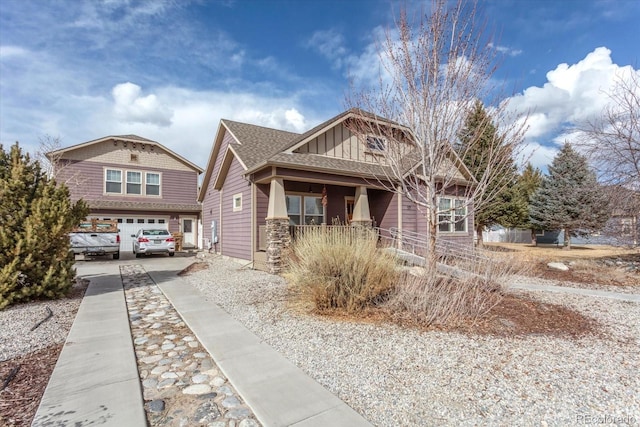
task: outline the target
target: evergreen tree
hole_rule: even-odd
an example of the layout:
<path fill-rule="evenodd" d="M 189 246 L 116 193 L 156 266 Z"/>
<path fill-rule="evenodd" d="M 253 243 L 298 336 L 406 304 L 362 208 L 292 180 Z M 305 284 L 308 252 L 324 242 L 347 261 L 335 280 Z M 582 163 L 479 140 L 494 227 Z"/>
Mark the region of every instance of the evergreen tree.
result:
<path fill-rule="evenodd" d="M 586 158 L 575 151 L 569 144 L 565 144 L 548 168 L 549 175 L 544 177 L 540 186 L 533 196 L 530 208 L 531 223 L 536 229 L 557 230 L 564 230 L 564 249 L 570 249 L 570 236 L 599 230 L 603 227 L 609 216 L 609 202 L 597 180 L 595 173 L 589 168 Z"/>
<path fill-rule="evenodd" d="M 71 252 L 68 234 L 88 212 L 86 205 L 82 200 L 72 205 L 66 186 L 57 186 L 54 180 L 48 178 L 37 161 L 32 161 L 29 155 L 24 155 L 17 142 L 7 154 L 0 144 L 0 309 L 14 303 L 38 297 L 54 298 L 62 296 L 70 289 L 75 272 L 73 268 L 74 258 Z"/>
<path fill-rule="evenodd" d="M 507 227 L 513 227 L 525 221 L 528 215 L 526 200 L 517 189 L 517 178 L 516 167 L 512 157 L 512 148 L 499 137 L 496 129 L 485 109 L 481 101 L 476 101 L 472 111 L 467 117 L 463 128 L 459 136 L 458 153 L 469 170 L 478 181 L 483 177 L 492 176 L 491 181 L 479 184 L 486 185 L 486 190 L 479 199 L 475 200 L 474 221 L 478 244 L 483 245 L 482 233 L 485 228 L 497 224 Z M 486 173 L 489 168 L 498 168 L 492 173 Z M 489 159 L 500 159 L 499 162 L 489 162 Z"/>
<path fill-rule="evenodd" d="M 518 179 L 518 190 L 522 196 L 527 202 L 527 215 L 522 222 L 515 227 L 531 229 L 531 234 L 532 244 L 537 245 L 536 232 L 537 231 L 531 222 L 528 214 L 533 196 L 541 184 L 542 180 L 542 173 L 538 168 L 534 168 L 531 163 L 528 163 L 525 169 Z"/>

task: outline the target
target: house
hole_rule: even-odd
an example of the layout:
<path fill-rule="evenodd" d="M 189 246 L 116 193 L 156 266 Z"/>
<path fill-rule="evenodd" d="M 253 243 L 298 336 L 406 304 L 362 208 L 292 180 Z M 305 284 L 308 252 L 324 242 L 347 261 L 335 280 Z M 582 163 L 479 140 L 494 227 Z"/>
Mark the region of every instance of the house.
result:
<path fill-rule="evenodd" d="M 134 135 L 105 137 L 46 153 L 53 166 L 53 172 L 57 182 L 64 182 L 69 188 L 72 200 L 84 199 L 90 209 L 90 218 L 107 219 L 116 219 L 119 223 L 122 250 L 130 250 L 132 243 L 131 235 L 141 228 L 159 227 L 183 233 L 184 247 L 194 247 L 198 245 L 198 223 L 201 213 L 201 208 L 197 201 L 199 175 L 203 172 L 201 168 L 157 142 Z"/>
<path fill-rule="evenodd" d="M 363 112 L 351 108 L 302 134 L 295 133 L 222 119 L 215 137 L 198 198 L 203 208 L 203 234 L 211 249 L 226 256 L 254 263 L 254 266 L 266 265 L 268 271 L 279 272 L 280 250 L 290 242 L 290 227 L 314 224 L 331 224 L 335 221 L 354 225 L 377 226 L 383 229 L 397 229 L 426 233 L 426 220 L 413 203 L 380 185 L 380 151 L 385 149 L 384 141 L 375 136 L 355 134 L 350 123 L 363 117 Z M 453 219 L 448 223 L 442 219 L 439 229 L 443 239 L 455 240 L 471 245 L 473 241 L 473 216 L 452 207 L 446 214 Z M 472 178 L 461 162 L 457 162 L 462 182 L 469 184 Z M 458 206 L 455 196 L 443 196 L 440 201 L 441 205 Z M 464 219 L 455 221 L 455 215 L 460 215 Z"/>

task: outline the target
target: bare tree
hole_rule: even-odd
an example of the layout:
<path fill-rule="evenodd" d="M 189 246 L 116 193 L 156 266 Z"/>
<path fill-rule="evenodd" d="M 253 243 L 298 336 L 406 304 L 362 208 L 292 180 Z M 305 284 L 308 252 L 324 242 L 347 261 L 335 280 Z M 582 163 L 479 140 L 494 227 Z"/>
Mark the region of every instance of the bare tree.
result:
<path fill-rule="evenodd" d="M 623 71 L 616 76 L 613 87 L 607 94 L 609 101 L 599 116 L 580 125 L 576 129 L 581 148 L 585 151 L 598 173 L 600 180 L 607 184 L 620 186 L 640 192 L 640 70 L 631 70 L 630 74 Z"/>
<path fill-rule="evenodd" d="M 512 157 L 519 155 L 527 118 L 514 121 L 491 78 L 498 65 L 497 51 L 492 48 L 491 40 L 483 36 L 484 23 L 480 22 L 476 3 L 459 0 L 451 7 L 449 1 L 433 0 L 429 14 L 420 14 L 413 23 L 403 9 L 395 28 L 387 30 L 379 48 L 381 69 L 378 88 L 358 91 L 346 101 L 350 106 L 373 113 L 373 117 L 365 115 L 349 125 L 360 135 L 379 135 L 385 139 L 385 148 L 378 157 L 385 175 L 380 179 L 381 185 L 409 199 L 426 217 L 429 250 L 427 260 L 429 269 L 436 269 L 438 226 L 451 211 L 465 215 L 470 215 L 476 202 L 490 203 L 508 182 L 494 182 L 506 176 L 505 169 L 513 166 Z M 464 150 L 474 150 L 488 126 L 496 125 L 495 138 L 500 140 L 501 144 L 490 144 L 497 149 L 487 151 L 487 166 L 485 171 L 474 179 L 456 155 L 457 144 L 465 119 L 472 110 L 477 100 L 484 101 L 487 106 L 486 120 L 478 125 L 474 134 L 468 136 Z M 445 194 L 459 196 L 465 205 L 439 208 L 439 198 Z M 383 117 L 391 121 L 374 120 L 378 117 Z"/>
<path fill-rule="evenodd" d="M 611 90 L 606 93 L 609 100 L 600 115 L 576 127 L 580 148 L 585 152 L 596 169 L 600 180 L 606 185 L 612 205 L 612 222 L 606 230 L 608 234 L 623 240 L 630 238 L 634 246 L 638 244 L 638 218 L 640 214 L 640 70 L 624 69 L 616 76 Z"/>
<path fill-rule="evenodd" d="M 40 162 L 41 166 L 49 178 L 52 177 L 56 171 L 56 167 L 60 167 L 60 155 L 55 155 L 49 154 L 56 152 L 62 148 L 60 137 L 54 137 L 47 134 L 39 138 L 39 147 L 35 154 L 35 158 Z"/>
<path fill-rule="evenodd" d="M 35 154 L 35 158 L 39 161 L 43 170 L 50 177 L 55 178 L 58 183 L 62 183 L 74 191 L 74 197 L 78 197 L 85 194 L 85 187 L 88 180 L 81 172 L 72 168 L 70 161 L 63 159 L 62 146 L 60 137 L 54 137 L 49 135 L 45 135 L 39 138 L 39 147 Z"/>

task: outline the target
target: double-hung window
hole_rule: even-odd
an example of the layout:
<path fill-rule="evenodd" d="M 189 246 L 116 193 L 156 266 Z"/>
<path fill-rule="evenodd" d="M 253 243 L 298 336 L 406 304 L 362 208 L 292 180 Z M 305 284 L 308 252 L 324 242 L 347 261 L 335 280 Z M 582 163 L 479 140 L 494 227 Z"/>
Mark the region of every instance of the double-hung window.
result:
<path fill-rule="evenodd" d="M 160 196 L 160 173 L 151 173 L 147 172 L 145 177 L 146 183 L 145 194 L 149 196 Z"/>
<path fill-rule="evenodd" d="M 122 170 L 107 169 L 105 172 L 105 193 L 111 193 L 122 194 Z"/>
<path fill-rule="evenodd" d="M 325 222 L 324 219 L 324 207 L 322 204 L 322 196 L 312 196 L 286 195 L 287 212 L 291 225 L 319 225 Z"/>
<path fill-rule="evenodd" d="M 457 232 L 467 232 L 467 208 L 465 200 L 460 199 L 446 198 L 442 197 L 439 201 L 438 218 L 438 231 L 448 233 Z"/>
<path fill-rule="evenodd" d="M 104 190 L 105 194 L 111 194 L 147 196 L 161 196 L 161 174 L 157 172 L 152 172 L 136 171 L 107 168 L 105 169 Z"/>
<path fill-rule="evenodd" d="M 126 193 L 131 194 L 142 195 L 142 172 L 128 171 L 126 173 Z"/>

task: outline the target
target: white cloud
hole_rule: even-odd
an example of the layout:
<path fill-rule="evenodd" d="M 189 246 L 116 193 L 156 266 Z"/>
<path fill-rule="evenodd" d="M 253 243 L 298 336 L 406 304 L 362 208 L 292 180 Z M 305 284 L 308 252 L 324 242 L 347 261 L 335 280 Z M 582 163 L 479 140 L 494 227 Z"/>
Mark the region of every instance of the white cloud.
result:
<path fill-rule="evenodd" d="M 0 59 L 7 59 L 13 57 L 21 57 L 26 56 L 30 53 L 28 50 L 19 46 L 5 45 L 0 46 Z"/>
<path fill-rule="evenodd" d="M 153 93 L 142 98 L 140 86 L 127 82 L 128 83 L 118 84 L 113 88 L 112 93 L 115 102 L 114 109 L 115 116 L 122 121 L 129 123 L 148 123 L 160 126 L 170 126 L 173 111 L 161 103 Z"/>
<path fill-rule="evenodd" d="M 332 66 L 335 70 L 341 68 L 343 59 L 348 53 L 344 45 L 345 41 L 343 35 L 333 28 L 328 30 L 322 30 L 314 32 L 310 39 L 305 44 L 306 47 L 316 50 L 326 58 L 332 62 Z"/>
<path fill-rule="evenodd" d="M 285 118 L 289 124 L 290 123 L 293 128 L 300 132 L 307 130 L 306 127 L 305 117 L 297 110 L 293 108 L 285 111 Z"/>
<path fill-rule="evenodd" d="M 575 64 L 561 64 L 546 74 L 547 82 L 541 87 L 531 87 L 510 99 L 510 105 L 514 110 L 530 112 L 529 129 L 526 136 L 529 142 L 546 136 L 559 145 L 572 136 L 563 132 L 568 128 L 600 113 L 609 100 L 606 94 L 611 88 L 615 77 L 622 73 L 633 72 L 630 66 L 622 67 L 612 62 L 610 50 L 604 47 L 600 47 L 589 53 L 583 60 Z M 561 137 L 553 137 L 559 133 Z"/>
<path fill-rule="evenodd" d="M 498 52 L 514 57 L 519 55 L 523 53 L 523 51 L 519 49 L 515 49 L 505 46 L 499 45 L 495 45 L 494 43 L 490 43 L 489 42 L 488 47 L 495 49 Z"/>

